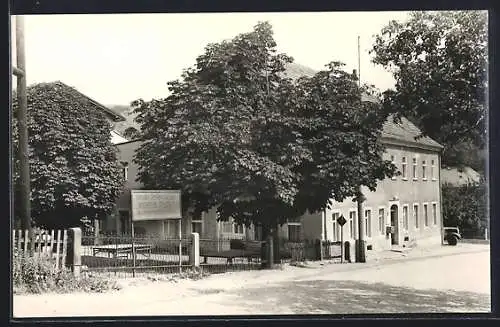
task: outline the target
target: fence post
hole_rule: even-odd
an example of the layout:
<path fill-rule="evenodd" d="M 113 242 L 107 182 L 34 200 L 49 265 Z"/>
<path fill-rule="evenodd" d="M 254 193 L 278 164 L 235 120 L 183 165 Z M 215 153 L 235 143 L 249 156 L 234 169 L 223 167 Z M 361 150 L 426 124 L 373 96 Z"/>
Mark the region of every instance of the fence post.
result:
<path fill-rule="evenodd" d="M 68 247 L 68 254 L 67 254 L 69 261 L 70 266 L 74 276 L 77 277 L 80 275 L 81 267 L 81 248 L 82 232 L 80 228 L 70 228 L 69 231 L 70 243 L 70 247 Z"/>
<path fill-rule="evenodd" d="M 191 233 L 191 246 L 189 254 L 189 261 L 190 265 L 194 268 L 196 268 L 200 266 L 200 259 L 199 238 L 199 234 L 197 233 Z"/>

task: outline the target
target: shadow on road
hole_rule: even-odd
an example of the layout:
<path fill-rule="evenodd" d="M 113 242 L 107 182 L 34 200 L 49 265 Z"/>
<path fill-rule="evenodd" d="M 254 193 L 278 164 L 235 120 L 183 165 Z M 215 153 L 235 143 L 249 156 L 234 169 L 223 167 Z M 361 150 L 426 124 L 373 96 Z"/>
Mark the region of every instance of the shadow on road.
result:
<path fill-rule="evenodd" d="M 490 297 L 485 294 L 455 291 L 421 290 L 405 287 L 398 287 L 381 283 L 369 283 L 354 281 L 343 281 L 319 280 L 317 281 L 297 281 L 259 288 L 243 289 L 227 292 L 228 304 L 252 306 L 255 313 L 261 311 L 266 313 L 275 309 L 277 313 L 285 311 L 300 314 L 321 314 L 398 313 L 433 313 L 456 312 L 491 312 Z"/>

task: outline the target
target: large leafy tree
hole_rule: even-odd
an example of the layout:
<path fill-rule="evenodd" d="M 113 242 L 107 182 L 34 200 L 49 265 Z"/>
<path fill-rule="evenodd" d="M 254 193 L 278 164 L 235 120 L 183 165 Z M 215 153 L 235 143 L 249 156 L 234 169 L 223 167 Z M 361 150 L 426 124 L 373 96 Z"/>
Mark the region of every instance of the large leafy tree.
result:
<path fill-rule="evenodd" d="M 147 102 L 139 100 L 133 103 L 141 129 L 142 144 L 136 154 L 135 161 L 140 166 L 138 179 L 148 188 L 177 188 L 183 192 L 183 208 L 193 208 L 195 215 L 217 205 L 220 219 L 234 218 L 239 223 L 263 225 L 267 231 L 290 219 L 301 215 L 307 210 L 315 212 L 326 207 L 330 198 L 340 201 L 356 195 L 361 184 L 374 189 L 377 181 L 395 172 L 395 167 L 381 157 L 383 149 L 378 140 L 386 113 L 375 106 L 361 102 L 361 92 L 354 74 L 345 73 L 339 63 L 333 63 L 314 76 L 293 80 L 286 77 L 286 66 L 293 61 L 289 56 L 277 53 L 270 23 L 258 23 L 252 32 L 239 35 L 232 40 L 207 45 L 204 53 L 197 58 L 195 66 L 185 71 L 181 79 L 169 83 L 170 94 L 165 98 Z"/>
<path fill-rule="evenodd" d="M 64 228 L 82 225 L 82 219 L 99 219 L 110 213 L 121 191 L 122 183 L 121 171 L 117 163 L 116 150 L 110 140 L 111 126 L 100 109 L 75 90 L 60 82 L 34 84 L 27 89 L 28 109 L 29 156 L 31 186 L 32 220 L 38 226 L 49 228 Z M 18 141 L 17 121 L 13 119 L 13 146 L 16 153 Z M 17 167 L 19 163 L 14 159 L 14 186 L 19 178 Z M 17 101 L 14 96 L 13 109 L 15 114 L 18 107 Z M 14 207 L 20 204 L 15 203 Z"/>
<path fill-rule="evenodd" d="M 489 227 L 489 223 L 487 207 L 487 190 L 484 178 L 480 183 L 471 184 L 467 184 L 459 186 L 448 184 L 443 185 L 442 191 L 443 199 L 443 217 L 445 226 L 458 226 L 462 231 L 463 237 L 479 237 L 484 236 L 485 229 Z"/>
<path fill-rule="evenodd" d="M 385 93 L 385 102 L 386 106 L 411 119 L 422 129 L 423 133 L 435 139 L 444 145 L 443 163 L 451 165 L 472 164 L 479 170 L 482 165 L 474 160 L 481 153 L 486 141 L 487 75 L 487 13 L 479 11 L 444 11 L 442 12 L 412 12 L 406 22 L 391 21 L 376 37 L 372 50 L 374 63 L 382 65 L 391 71 L 396 81 L 395 89 Z"/>

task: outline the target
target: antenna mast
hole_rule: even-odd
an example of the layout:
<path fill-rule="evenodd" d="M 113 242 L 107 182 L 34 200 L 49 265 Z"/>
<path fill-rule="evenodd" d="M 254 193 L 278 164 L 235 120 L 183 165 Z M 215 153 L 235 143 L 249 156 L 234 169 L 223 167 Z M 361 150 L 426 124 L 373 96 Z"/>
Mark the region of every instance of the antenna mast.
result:
<path fill-rule="evenodd" d="M 360 88 L 361 86 L 361 82 L 360 75 L 361 71 L 360 66 L 360 37 L 359 34 L 357 40 L 358 44 L 357 42 L 358 48 L 358 84 Z"/>

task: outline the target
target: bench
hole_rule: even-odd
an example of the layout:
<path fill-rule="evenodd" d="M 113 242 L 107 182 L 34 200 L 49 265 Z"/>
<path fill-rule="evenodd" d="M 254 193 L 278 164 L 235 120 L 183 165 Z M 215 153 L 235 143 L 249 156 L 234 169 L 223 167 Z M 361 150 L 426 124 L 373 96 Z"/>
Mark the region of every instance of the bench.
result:
<path fill-rule="evenodd" d="M 200 256 L 204 258 L 203 263 L 207 265 L 207 260 L 209 257 L 216 258 L 226 258 L 228 264 L 232 264 L 235 258 L 246 258 L 248 263 L 252 262 L 253 259 L 257 259 L 261 257 L 261 247 L 262 242 L 258 241 L 243 241 L 231 243 L 231 250 L 219 251 L 214 250 L 210 251 L 200 251 Z"/>
<path fill-rule="evenodd" d="M 93 256 L 95 256 L 99 253 L 107 253 L 108 257 L 113 256 L 113 258 L 123 257 L 128 258 L 130 253 L 131 256 L 134 248 L 136 253 L 138 252 L 143 253 L 146 257 L 150 257 L 153 246 L 146 244 L 134 244 L 134 246 L 131 244 L 120 244 L 114 245 L 110 244 L 112 245 L 93 246 L 92 249 Z"/>

